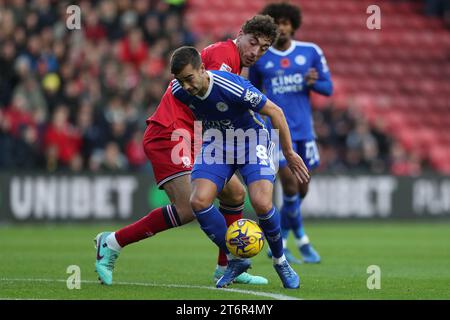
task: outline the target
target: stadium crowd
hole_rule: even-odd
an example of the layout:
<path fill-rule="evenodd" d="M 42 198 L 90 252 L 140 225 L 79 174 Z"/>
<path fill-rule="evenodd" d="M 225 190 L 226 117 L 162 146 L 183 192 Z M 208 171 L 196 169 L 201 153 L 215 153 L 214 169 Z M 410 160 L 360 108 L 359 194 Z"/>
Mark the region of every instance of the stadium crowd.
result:
<path fill-rule="evenodd" d="M 68 1 L 30 0 L 0 1 L 0 118 L 0 169 L 29 169 L 83 171 L 148 170 L 149 165 L 142 147 L 142 136 L 146 125 L 145 120 L 155 109 L 171 77 L 167 65 L 170 52 L 181 45 L 194 45 L 200 49 L 217 39 L 200 38 L 191 32 L 183 15 L 183 5 L 169 4 L 169 1 L 125 0 L 118 1 L 104 0 L 79 2 L 82 16 L 81 30 L 69 30 L 66 25 Z M 361 115 L 351 108 L 334 108 L 332 104 L 326 108 L 313 111 L 321 158 L 319 171 L 336 172 L 359 170 L 400 175 L 419 174 L 423 165 L 413 156 L 408 156 L 401 147 L 383 133 L 381 120 L 377 127 L 370 127 Z"/>
<path fill-rule="evenodd" d="M 426 0 L 424 8 L 425 8 L 425 15 L 433 17 L 440 17 L 443 19 L 444 23 L 449 30 L 450 28 L 450 1 L 446 0 Z"/>

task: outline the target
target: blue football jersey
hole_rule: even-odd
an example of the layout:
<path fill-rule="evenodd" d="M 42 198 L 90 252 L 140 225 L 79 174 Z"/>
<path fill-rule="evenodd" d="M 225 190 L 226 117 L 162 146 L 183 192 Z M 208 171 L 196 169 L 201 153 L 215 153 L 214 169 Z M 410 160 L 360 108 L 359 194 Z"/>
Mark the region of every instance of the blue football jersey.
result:
<path fill-rule="evenodd" d="M 311 89 L 325 95 L 332 95 L 332 84 L 329 69 L 322 51 L 317 45 L 308 42 L 292 41 L 289 49 L 285 51 L 280 51 L 272 47 L 265 53 L 249 71 L 249 80 L 258 88 L 264 91 L 267 97 L 283 109 L 291 132 L 292 140 L 310 140 L 315 138 L 314 128 L 313 127 L 311 106 L 309 97 Z M 308 87 L 304 78 L 310 68 L 315 68 L 319 74 L 319 78 L 313 86 Z"/>
<path fill-rule="evenodd" d="M 201 120 L 203 124 L 203 130 L 214 128 L 226 133 L 226 129 L 241 129 L 245 130 L 250 128 L 259 129 L 265 129 L 265 124 L 258 112 L 266 103 L 267 97 L 258 90 L 247 80 L 237 75 L 223 71 L 207 71 L 210 78 L 210 85 L 204 97 L 193 96 L 183 89 L 179 82 L 175 79 L 172 83 L 172 91 L 173 95 L 192 110 L 197 119 Z"/>
<path fill-rule="evenodd" d="M 258 113 L 267 101 L 267 97 L 258 90 L 247 80 L 237 75 L 223 71 L 207 71 L 210 78 L 209 88 L 203 97 L 191 95 L 181 87 L 180 83 L 176 79 L 172 83 L 172 92 L 175 97 L 191 108 L 197 119 L 202 120 L 203 128 L 203 140 L 202 149 L 196 157 L 191 176 L 193 180 L 201 178 L 208 179 L 216 184 L 218 193 L 238 169 L 247 185 L 257 180 L 266 179 L 273 182 L 275 178 L 275 171 L 271 156 L 274 146 L 269 137 L 264 121 Z M 228 133 L 235 133 L 241 130 L 250 133 L 246 138 L 241 135 L 229 137 Z M 218 130 L 223 138 L 222 143 L 217 141 L 217 136 L 207 133 Z"/>

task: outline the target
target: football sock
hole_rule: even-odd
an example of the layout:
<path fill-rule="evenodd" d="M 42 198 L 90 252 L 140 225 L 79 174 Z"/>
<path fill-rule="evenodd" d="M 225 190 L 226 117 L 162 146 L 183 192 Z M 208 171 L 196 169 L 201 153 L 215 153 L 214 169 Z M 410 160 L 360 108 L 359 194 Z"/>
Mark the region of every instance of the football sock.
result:
<path fill-rule="evenodd" d="M 283 263 L 286 259 L 285 255 L 284 254 L 279 258 L 272 257 L 273 263 L 274 264 L 279 264 Z"/>
<path fill-rule="evenodd" d="M 234 222 L 242 218 L 243 215 L 242 212 L 244 208 L 244 203 L 235 206 L 231 205 L 228 205 L 220 201 L 220 205 L 219 210 L 223 215 L 226 221 L 226 225 L 229 226 Z M 221 250 L 219 250 L 218 261 L 218 265 L 221 266 L 227 266 L 227 258 L 226 253 Z"/>
<path fill-rule="evenodd" d="M 288 225 L 288 229 L 292 229 L 296 239 L 300 239 L 304 235 L 304 231 L 303 229 L 301 212 L 300 208 L 301 204 L 301 199 L 298 194 L 292 196 L 283 195 L 283 206 L 281 210 L 282 222 L 284 218 Z"/>
<path fill-rule="evenodd" d="M 280 212 L 280 218 L 281 234 L 283 241 L 283 247 L 286 248 L 287 246 L 287 241 L 289 234 L 290 228 L 288 218 L 286 214 L 281 214 Z"/>
<path fill-rule="evenodd" d="M 212 205 L 207 208 L 199 211 L 194 211 L 201 228 L 210 239 L 222 250 L 227 254 L 230 254 L 226 246 L 225 235 L 226 235 L 227 227 L 225 219 L 218 209 Z"/>
<path fill-rule="evenodd" d="M 226 270 L 226 266 L 218 265 L 217 265 L 216 269 L 222 272 L 224 272 Z"/>
<path fill-rule="evenodd" d="M 302 221 L 303 221 L 301 210 L 302 199 L 303 198 L 299 197 L 298 210 L 298 214 L 296 219 L 297 223 L 294 223 L 291 228 L 292 228 L 295 238 L 298 240 L 302 239 L 305 235 L 305 233 Z"/>
<path fill-rule="evenodd" d="M 107 244 L 107 246 L 111 249 L 116 251 L 120 251 L 122 248 L 118 242 L 115 235 L 115 232 L 113 232 L 107 236 L 105 240 Z"/>
<path fill-rule="evenodd" d="M 149 237 L 157 233 L 171 228 L 180 226 L 181 224 L 178 214 L 174 205 L 168 205 L 153 210 L 144 217 L 137 221 L 115 232 L 115 237 L 118 244 L 122 247 Z"/>
<path fill-rule="evenodd" d="M 309 238 L 307 235 L 303 235 L 301 238 L 297 239 L 296 240 L 297 247 L 299 248 L 306 244 L 309 244 L 310 243 Z"/>
<path fill-rule="evenodd" d="M 232 255 L 231 253 L 227 254 L 226 255 L 228 261 L 233 260 L 245 260 L 245 258 L 240 257 Z"/>
<path fill-rule="evenodd" d="M 281 235 L 280 224 L 280 216 L 278 210 L 274 206 L 269 212 L 263 215 L 259 215 L 259 224 L 264 233 L 270 248 L 272 252 L 272 256 L 275 258 L 279 258 L 283 256 L 283 243 Z"/>
<path fill-rule="evenodd" d="M 282 236 L 283 248 L 287 248 L 287 241 L 288 243 L 287 238 L 283 238 L 283 229 L 281 232 Z"/>

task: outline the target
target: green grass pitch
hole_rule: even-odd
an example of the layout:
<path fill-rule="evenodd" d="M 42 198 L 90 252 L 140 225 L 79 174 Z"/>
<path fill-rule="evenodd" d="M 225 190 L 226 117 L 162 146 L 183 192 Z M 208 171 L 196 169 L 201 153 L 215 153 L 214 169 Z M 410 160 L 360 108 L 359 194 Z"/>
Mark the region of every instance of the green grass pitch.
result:
<path fill-rule="evenodd" d="M 0 226 L 0 299 L 171 299 L 179 300 L 233 299 L 246 300 L 288 298 L 309 299 L 450 299 L 450 222 L 314 222 L 306 221 L 306 230 L 323 259 L 321 264 L 293 266 L 301 278 L 301 287 L 298 291 L 284 289 L 264 251 L 253 259 L 252 273 L 262 275 L 269 279 L 269 285 L 261 286 L 233 284 L 230 288 L 239 290 L 233 291 L 213 288 L 212 275 L 216 260 L 216 248 L 201 231 L 196 222 L 175 230 L 170 230 L 125 248 L 117 261 L 113 286 L 108 287 L 98 284 L 94 270 L 95 252 L 92 239 L 100 231 L 118 229 L 120 225 L 54 225 Z M 67 268 L 71 265 L 78 265 L 81 271 L 81 288 L 70 290 L 66 286 Z M 369 290 L 367 286 L 367 267 L 375 264 L 381 268 L 381 288 Z M 295 251 L 292 234 L 288 246 Z"/>

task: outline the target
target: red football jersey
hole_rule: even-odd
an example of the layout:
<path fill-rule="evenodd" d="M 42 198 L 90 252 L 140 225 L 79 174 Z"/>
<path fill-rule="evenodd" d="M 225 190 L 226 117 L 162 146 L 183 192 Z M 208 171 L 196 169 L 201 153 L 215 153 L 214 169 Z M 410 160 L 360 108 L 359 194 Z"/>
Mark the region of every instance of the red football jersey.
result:
<path fill-rule="evenodd" d="M 207 70 L 221 70 L 231 72 L 239 75 L 242 69 L 241 65 L 239 52 L 237 47 L 233 40 L 229 39 L 227 41 L 215 43 L 203 49 L 201 53 L 202 60 Z M 147 119 L 147 124 L 151 121 L 156 122 L 166 127 L 170 126 L 175 121 L 181 121 L 189 127 L 193 124 L 195 118 L 191 110 L 172 95 L 171 90 L 171 83 L 163 96 L 154 114 Z"/>
<path fill-rule="evenodd" d="M 207 70 L 218 70 L 227 71 L 236 74 L 240 74 L 242 69 L 241 64 L 239 52 L 237 47 L 233 40 L 229 39 L 227 41 L 215 43 L 203 49 L 201 53 L 202 61 L 204 63 Z"/>

